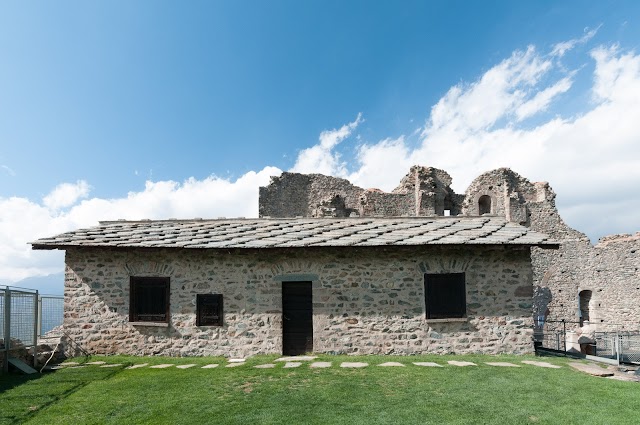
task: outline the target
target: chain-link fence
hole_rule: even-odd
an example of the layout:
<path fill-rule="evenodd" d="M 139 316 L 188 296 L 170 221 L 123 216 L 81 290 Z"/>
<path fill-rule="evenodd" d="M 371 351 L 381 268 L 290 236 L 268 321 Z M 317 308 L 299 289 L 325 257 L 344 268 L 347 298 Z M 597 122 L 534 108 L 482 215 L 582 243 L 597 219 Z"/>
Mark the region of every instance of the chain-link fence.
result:
<path fill-rule="evenodd" d="M 21 351 L 25 352 L 30 348 L 35 352 L 39 336 L 62 324 L 63 316 L 63 296 L 39 295 L 38 291 L 6 286 L 8 287 L 0 287 L 0 356 L 4 371 L 8 370 L 8 360 L 13 352 Z"/>

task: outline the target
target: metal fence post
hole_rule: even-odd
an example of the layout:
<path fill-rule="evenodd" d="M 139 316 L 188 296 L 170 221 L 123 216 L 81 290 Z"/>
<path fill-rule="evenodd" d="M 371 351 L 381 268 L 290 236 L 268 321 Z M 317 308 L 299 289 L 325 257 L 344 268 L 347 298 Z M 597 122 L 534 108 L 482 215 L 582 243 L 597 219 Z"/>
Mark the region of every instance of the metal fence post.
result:
<path fill-rule="evenodd" d="M 11 290 L 7 287 L 4 294 L 4 348 L 3 367 L 3 371 L 7 374 L 9 364 L 8 360 L 9 354 L 11 334 L 10 333 L 11 304 Z"/>
<path fill-rule="evenodd" d="M 33 341 L 34 344 L 33 349 L 33 367 L 36 368 L 37 366 L 37 353 L 39 329 L 38 322 L 39 324 L 39 292 L 37 289 L 35 293 L 34 306 L 34 312 Z"/>
<path fill-rule="evenodd" d="M 566 348 L 566 337 L 567 339 L 566 330 L 566 324 L 565 319 L 562 319 L 563 327 L 563 333 L 564 339 L 563 337 L 564 347 L 564 351 L 566 354 L 567 349 Z"/>

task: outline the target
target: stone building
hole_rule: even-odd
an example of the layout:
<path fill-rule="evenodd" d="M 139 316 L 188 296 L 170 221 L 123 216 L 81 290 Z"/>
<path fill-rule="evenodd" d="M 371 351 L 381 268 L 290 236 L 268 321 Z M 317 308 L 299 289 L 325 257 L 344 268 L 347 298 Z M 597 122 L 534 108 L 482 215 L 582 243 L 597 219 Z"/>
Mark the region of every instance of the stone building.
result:
<path fill-rule="evenodd" d="M 633 235 L 616 235 L 603 238 L 594 247 L 586 235 L 568 226 L 559 215 L 555 203 L 555 194 L 547 182 L 533 183 L 507 168 L 489 171 L 477 177 L 463 194 L 456 194 L 450 187 L 452 179 L 445 171 L 429 167 L 414 166 L 391 193 L 357 187 L 342 179 L 314 174 L 306 175 L 286 173 L 274 178 L 269 186 L 260 189 L 260 215 L 275 217 L 357 216 L 361 217 L 400 216 L 496 216 L 548 235 L 560 243 L 560 250 L 532 249 L 534 296 L 531 314 L 535 317 L 547 317 L 579 322 L 589 321 L 596 330 L 640 329 L 640 232 Z"/>
<path fill-rule="evenodd" d="M 370 354 L 377 353 L 532 353 L 532 317 L 533 273 L 531 249 L 557 248 L 557 243 L 545 235 L 497 216 L 437 216 L 448 212 L 463 213 L 461 198 L 449 189 L 450 180 L 445 172 L 426 170 L 424 183 L 408 178 L 397 193 L 359 191 L 345 181 L 322 176 L 285 175 L 279 179 L 302 181 L 307 191 L 291 197 L 275 185 L 260 191 L 280 200 L 282 216 L 285 208 L 322 217 L 213 220 L 116 221 L 33 242 L 33 248 L 66 250 L 64 331 L 91 353 L 109 354 L 218 355 L 241 357 L 261 353 L 297 354 L 307 352 Z M 409 210 L 433 217 L 366 217 L 381 212 L 399 214 Z M 324 194 L 312 191 L 317 179 L 328 182 L 333 191 Z M 277 215 L 277 208 L 267 205 L 262 195 L 261 211 Z M 287 190 L 301 190 L 297 183 Z M 365 217 L 345 217 L 360 214 Z"/>

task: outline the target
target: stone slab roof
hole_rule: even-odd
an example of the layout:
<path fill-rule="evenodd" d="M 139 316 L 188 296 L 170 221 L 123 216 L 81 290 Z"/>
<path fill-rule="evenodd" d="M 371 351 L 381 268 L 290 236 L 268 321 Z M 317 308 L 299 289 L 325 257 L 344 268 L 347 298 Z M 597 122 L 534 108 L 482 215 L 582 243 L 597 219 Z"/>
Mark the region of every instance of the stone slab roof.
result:
<path fill-rule="evenodd" d="M 352 218 L 229 219 L 203 220 L 114 221 L 102 222 L 96 227 L 78 230 L 31 242 L 33 249 L 63 249 L 71 247 L 181 248 L 210 249 L 324 247 L 356 246 L 360 247 L 387 246 L 454 245 L 524 245 L 557 248 L 559 244 L 545 235 L 497 217 L 457 217 Z"/>

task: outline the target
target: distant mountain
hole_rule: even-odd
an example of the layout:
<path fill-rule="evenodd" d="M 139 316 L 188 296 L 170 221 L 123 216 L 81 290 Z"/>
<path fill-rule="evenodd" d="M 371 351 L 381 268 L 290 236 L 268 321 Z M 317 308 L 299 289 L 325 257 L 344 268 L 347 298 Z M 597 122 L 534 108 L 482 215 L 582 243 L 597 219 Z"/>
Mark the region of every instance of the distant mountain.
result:
<path fill-rule="evenodd" d="M 52 274 L 45 276 L 30 277 L 14 283 L 5 283 L 9 286 L 13 286 L 37 290 L 42 294 L 53 295 L 63 295 L 64 281 L 64 272 L 59 272 L 61 273 Z"/>

